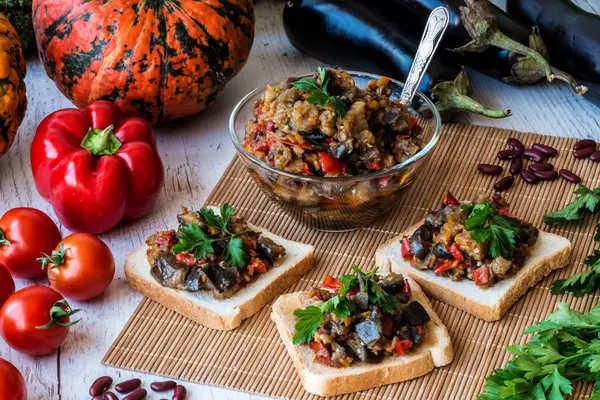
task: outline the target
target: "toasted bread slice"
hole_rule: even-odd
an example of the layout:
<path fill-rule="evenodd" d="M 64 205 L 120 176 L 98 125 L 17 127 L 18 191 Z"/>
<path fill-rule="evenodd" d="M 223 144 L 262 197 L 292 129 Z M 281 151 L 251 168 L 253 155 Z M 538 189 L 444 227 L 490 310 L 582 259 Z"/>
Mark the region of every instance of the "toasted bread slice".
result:
<path fill-rule="evenodd" d="M 314 264 L 314 247 L 301 243 L 287 240 L 268 232 L 261 228 L 248 224 L 250 228 L 284 247 L 286 251 L 286 255 L 281 265 L 270 269 L 267 273 L 259 275 L 255 280 L 234 294 L 231 298 L 221 299 L 215 299 L 210 291 L 193 292 L 181 291 L 163 286 L 152 277 L 149 264 L 146 255 L 147 245 L 143 245 L 128 256 L 125 263 L 125 273 L 129 282 L 135 290 L 168 308 L 196 322 L 209 328 L 221 330 L 232 330 L 239 326 L 243 321 L 256 313 L 270 301 L 300 279 Z"/>
<path fill-rule="evenodd" d="M 316 395 L 328 397 L 346 393 L 356 392 L 380 386 L 412 379 L 427 374 L 436 367 L 441 367 L 450 363 L 453 358 L 453 351 L 450 337 L 446 328 L 432 308 L 430 303 L 419 286 L 414 280 L 407 278 L 410 284 L 414 300 L 419 301 L 426 310 L 432 320 L 426 325 L 427 331 L 425 338 L 415 350 L 402 356 L 392 356 L 384 358 L 380 363 L 368 363 L 357 361 L 346 367 L 336 368 L 314 362 L 314 352 L 306 345 L 294 345 L 292 341 L 295 330 L 296 318 L 293 313 L 297 308 L 304 308 L 316 302 L 310 299 L 307 292 L 297 292 L 280 296 L 272 306 L 271 318 L 275 323 L 284 344 L 293 361 L 305 390 Z"/>
<path fill-rule="evenodd" d="M 565 266 L 570 262 L 571 244 L 569 240 L 557 235 L 541 231 L 535 245 L 531 247 L 529 256 L 524 266 L 514 275 L 498 282 L 486 289 L 475 285 L 473 281 L 466 279 L 457 282 L 447 277 L 437 276 L 430 270 L 421 271 L 413 267 L 401 257 L 401 239 L 409 236 L 422 224 L 422 220 L 399 236 L 392 239 L 380 246 L 376 253 L 376 263 L 385 271 L 391 271 L 409 276 L 416 280 L 426 293 L 430 296 L 469 313 L 481 319 L 488 321 L 495 321 L 501 319 L 515 302 L 530 288 L 552 271 Z"/>

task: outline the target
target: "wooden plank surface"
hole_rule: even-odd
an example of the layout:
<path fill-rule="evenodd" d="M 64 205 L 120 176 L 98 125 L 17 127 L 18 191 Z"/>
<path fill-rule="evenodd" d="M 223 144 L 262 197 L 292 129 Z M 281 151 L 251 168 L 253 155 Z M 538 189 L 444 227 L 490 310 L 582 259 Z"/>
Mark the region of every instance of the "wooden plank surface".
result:
<path fill-rule="evenodd" d="M 104 296 L 87 303 L 72 304 L 86 310 L 83 323 L 75 328 L 59 353 L 37 359 L 20 355 L 0 342 L 0 356 L 13 362 L 26 376 L 31 399 L 56 399 L 73 400 L 85 398 L 89 384 L 97 377 L 106 373 L 120 380 L 139 375 L 148 384 L 155 378 L 101 366 L 100 360 L 142 298 L 129 287 L 124 277 L 122 267 L 125 256 L 154 231 L 171 225 L 180 206 L 197 206 L 205 200 L 235 153 L 226 129 L 229 113 L 238 99 L 263 82 L 314 69 L 316 62 L 301 55 L 290 45 L 284 34 L 280 16 L 284 1 L 258 0 L 257 9 L 256 40 L 248 63 L 242 72 L 231 81 L 215 105 L 200 115 L 157 128 L 158 144 L 166 169 L 166 184 L 155 211 L 141 221 L 121 226 L 101 237 L 112 249 L 119 267 L 115 281 Z M 490 107 L 507 107 L 513 110 L 514 116 L 501 120 L 491 120 L 475 116 L 463 117 L 460 121 L 561 136 L 600 139 L 600 110 L 572 93 L 564 84 L 543 84 L 525 87 L 515 87 L 503 84 L 476 73 L 471 73 L 474 96 Z M 28 86 L 29 110 L 13 149 L 0 160 L 0 213 L 17 206 L 32 206 L 43 210 L 55 218 L 48 204 L 40 198 L 33 184 L 29 163 L 29 149 L 36 126 L 49 112 L 71 106 L 47 77 L 39 61 L 33 57 L 28 62 Z M 188 385 L 191 399 L 224 399 L 247 400 L 261 397 L 207 386 Z M 600 4 L 595 0 L 577 0 L 578 4 L 590 11 L 600 13 Z M 18 288 L 35 282 L 19 281 Z"/>

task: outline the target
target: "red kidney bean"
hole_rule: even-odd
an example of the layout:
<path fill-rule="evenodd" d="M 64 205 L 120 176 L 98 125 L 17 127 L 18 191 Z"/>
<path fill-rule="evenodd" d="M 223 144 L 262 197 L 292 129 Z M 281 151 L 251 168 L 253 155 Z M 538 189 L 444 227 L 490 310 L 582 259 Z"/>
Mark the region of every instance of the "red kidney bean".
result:
<path fill-rule="evenodd" d="M 595 162 L 599 162 L 600 160 L 600 151 L 596 151 L 590 155 L 589 158 L 591 161 Z"/>
<path fill-rule="evenodd" d="M 576 184 L 581 182 L 581 178 L 572 172 L 566 169 L 561 169 L 559 172 L 560 176 L 566 180 L 573 183 L 577 183 Z"/>
<path fill-rule="evenodd" d="M 153 382 L 150 387 L 153 391 L 160 392 L 166 391 L 174 389 L 177 385 L 177 383 L 173 381 L 166 381 L 162 382 Z"/>
<path fill-rule="evenodd" d="M 532 145 L 532 149 L 536 150 L 540 152 L 549 157 L 553 157 L 557 155 L 558 151 L 554 148 L 540 143 L 536 143 Z"/>
<path fill-rule="evenodd" d="M 507 144 L 509 148 L 510 149 L 515 150 L 522 154 L 525 149 L 525 147 L 522 142 L 515 138 L 510 138 L 507 140 Z"/>
<path fill-rule="evenodd" d="M 548 163 L 540 163 L 538 164 L 532 164 L 528 166 L 529 170 L 533 172 L 538 171 L 550 171 L 554 169 L 554 167 L 552 164 Z"/>
<path fill-rule="evenodd" d="M 129 393 L 137 389 L 141 386 L 141 380 L 136 378 L 126 381 L 120 383 L 115 386 L 116 391 L 122 394 L 127 393 Z"/>
<path fill-rule="evenodd" d="M 184 400 L 186 395 L 187 391 L 185 387 L 181 385 L 177 385 L 175 388 L 174 394 L 172 398 L 172 400 Z"/>
<path fill-rule="evenodd" d="M 523 162 L 521 158 L 515 158 L 511 160 L 509 170 L 512 175 L 516 175 L 520 173 L 521 171 L 523 166 Z"/>
<path fill-rule="evenodd" d="M 578 150 L 573 151 L 573 156 L 576 158 L 581 159 L 586 158 L 592 155 L 595 151 L 595 147 L 585 147 L 587 148 L 582 148 Z"/>
<path fill-rule="evenodd" d="M 92 400 L 103 400 L 103 397 L 101 396 L 94 396 L 93 395 Z"/>
<path fill-rule="evenodd" d="M 556 171 L 537 171 L 533 173 L 538 179 L 546 181 L 551 181 L 557 179 L 559 175 Z"/>
<path fill-rule="evenodd" d="M 483 164 L 479 164 L 477 168 L 479 172 L 485 175 L 499 175 L 503 172 L 503 168 L 501 166 L 490 164 L 485 164 L 481 163 Z"/>
<path fill-rule="evenodd" d="M 526 183 L 530 184 L 534 184 L 538 182 L 538 179 L 531 171 L 525 170 L 521 172 L 521 176 Z"/>
<path fill-rule="evenodd" d="M 537 150 L 533 149 L 528 149 L 523 152 L 523 157 L 534 162 L 539 163 L 543 162 L 545 158 L 544 154 Z"/>
<path fill-rule="evenodd" d="M 107 376 L 104 376 L 97 378 L 91 386 L 89 390 L 89 394 L 92 396 L 96 396 L 101 395 L 112 385 L 113 381 L 112 377 Z"/>
<path fill-rule="evenodd" d="M 141 400 L 146 398 L 147 396 L 147 391 L 144 389 L 137 389 L 132 393 L 125 397 L 123 400 Z"/>
<path fill-rule="evenodd" d="M 112 392 L 108 391 L 109 392 L 105 392 L 102 398 L 104 400 L 119 400 L 117 396 L 117 395 Z"/>
<path fill-rule="evenodd" d="M 513 185 L 514 181 L 514 177 L 512 176 L 508 176 L 499 180 L 494 186 L 494 190 L 498 192 L 506 191 L 507 190 Z"/>
<path fill-rule="evenodd" d="M 521 154 L 519 151 L 515 150 L 502 150 L 497 153 L 497 155 L 498 159 L 502 160 L 506 160 L 515 158 L 520 156 Z"/>
<path fill-rule="evenodd" d="M 574 144 L 573 149 L 574 150 L 579 150 L 585 148 L 593 147 L 595 150 L 596 146 L 596 142 L 593 140 L 588 139 L 584 140 L 580 140 Z"/>

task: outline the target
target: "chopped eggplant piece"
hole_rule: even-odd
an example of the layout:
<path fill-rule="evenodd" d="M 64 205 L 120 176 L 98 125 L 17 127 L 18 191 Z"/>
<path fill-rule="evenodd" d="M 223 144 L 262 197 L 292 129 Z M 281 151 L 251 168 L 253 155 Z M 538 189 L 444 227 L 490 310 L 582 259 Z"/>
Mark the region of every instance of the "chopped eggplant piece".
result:
<path fill-rule="evenodd" d="M 430 227 L 434 229 L 439 229 L 443 226 L 447 219 L 447 215 L 442 212 L 438 211 L 437 211 L 428 215 L 425 219 L 424 223 Z"/>
<path fill-rule="evenodd" d="M 222 293 L 238 284 L 240 280 L 240 276 L 238 271 L 234 266 L 230 266 L 223 262 L 218 263 L 211 263 L 201 269 L 217 292 Z"/>
<path fill-rule="evenodd" d="M 257 244 L 257 249 L 260 256 L 265 258 L 273 265 L 277 265 L 281 259 L 285 256 L 286 252 L 284 247 L 276 243 L 272 240 L 268 238 L 261 235 L 258 239 Z"/>
<path fill-rule="evenodd" d="M 322 143 L 325 139 L 329 138 L 329 136 L 317 129 L 312 129 L 314 130 L 306 131 L 299 131 L 299 134 L 308 142 L 314 145 Z"/>
<path fill-rule="evenodd" d="M 432 233 L 430 229 L 426 225 L 422 225 L 418 228 L 417 228 L 409 240 L 412 254 L 417 258 L 423 260 L 428 253 L 431 247 Z"/>
<path fill-rule="evenodd" d="M 412 337 L 412 341 L 416 344 L 420 343 L 422 341 L 423 337 L 415 326 L 411 326 L 410 328 L 410 332 Z"/>
<path fill-rule="evenodd" d="M 411 326 L 423 326 L 430 321 L 430 317 L 425 309 L 418 301 L 414 301 L 405 307 L 402 312 L 401 320 Z"/>
<path fill-rule="evenodd" d="M 335 145 L 331 147 L 329 153 L 334 157 L 339 160 L 343 159 L 344 158 L 350 154 L 353 150 L 353 149 L 352 145 L 351 145 L 346 142 L 340 142 Z"/>
<path fill-rule="evenodd" d="M 391 273 L 386 276 L 378 281 L 378 283 L 381 287 L 383 289 L 387 292 L 394 295 L 395 294 L 400 293 L 404 290 L 405 284 L 404 278 L 401 274 L 397 274 Z"/>
<path fill-rule="evenodd" d="M 350 327 L 345 325 L 340 321 L 332 321 L 331 324 L 330 330 L 334 337 L 343 337 L 347 335 L 349 333 Z"/>
<path fill-rule="evenodd" d="M 151 272 L 152 275 L 162 286 L 179 289 L 186 289 L 185 280 L 190 267 L 176 261 L 176 256 L 170 252 L 162 251 L 155 260 L 154 264 L 152 265 Z"/>
<path fill-rule="evenodd" d="M 355 329 L 356 333 L 363 343 L 369 347 L 373 346 L 375 343 L 383 337 L 382 330 L 382 324 L 380 319 L 370 317 L 360 322 L 355 325 Z"/>
<path fill-rule="evenodd" d="M 194 267 L 189 270 L 189 271 L 186 277 L 185 282 L 186 290 L 191 292 L 198 291 L 205 289 L 204 281 L 203 283 L 202 278 L 202 273 L 198 268 Z"/>
<path fill-rule="evenodd" d="M 454 258 L 451 252 L 446 249 L 443 243 L 439 242 L 433 247 L 432 251 L 433 255 L 434 255 L 439 259 L 449 260 Z"/>
<path fill-rule="evenodd" d="M 410 302 L 410 296 L 406 294 L 398 293 L 395 296 L 401 304 L 406 304 Z"/>
<path fill-rule="evenodd" d="M 347 336 L 346 343 L 347 347 L 362 361 L 367 361 L 370 352 L 366 345 L 363 342 L 356 333 L 351 333 Z"/>

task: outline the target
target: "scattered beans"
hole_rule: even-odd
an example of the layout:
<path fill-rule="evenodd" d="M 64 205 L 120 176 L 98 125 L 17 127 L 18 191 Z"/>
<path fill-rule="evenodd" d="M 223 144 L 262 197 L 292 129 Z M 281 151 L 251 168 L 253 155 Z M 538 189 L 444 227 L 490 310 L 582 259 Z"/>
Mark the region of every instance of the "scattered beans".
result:
<path fill-rule="evenodd" d="M 137 379 L 133 379 L 126 381 L 120 383 L 115 386 L 116 391 L 122 394 L 127 393 L 129 393 L 141 387 L 141 380 L 136 378 Z"/>
<path fill-rule="evenodd" d="M 494 186 L 494 190 L 498 192 L 500 192 L 508 190 L 513 185 L 514 181 L 515 180 L 513 176 L 508 176 L 499 180 Z"/>
<path fill-rule="evenodd" d="M 525 149 L 525 147 L 522 142 L 515 138 L 510 138 L 507 140 L 507 144 L 509 148 L 510 149 L 515 150 L 522 154 Z"/>
<path fill-rule="evenodd" d="M 174 394 L 172 398 L 172 400 L 184 400 L 186 395 L 187 391 L 185 387 L 181 385 L 177 385 L 175 388 Z"/>
<path fill-rule="evenodd" d="M 528 149 L 523 152 L 523 157 L 529 160 L 533 161 L 537 163 L 540 163 L 544 161 L 545 157 L 543 153 L 537 150 L 533 149 Z"/>
<path fill-rule="evenodd" d="M 533 172 L 540 171 L 550 171 L 554 169 L 554 167 L 552 164 L 548 163 L 540 163 L 538 164 L 532 164 L 528 166 L 529 170 Z"/>
<path fill-rule="evenodd" d="M 137 389 L 132 393 L 125 397 L 123 400 L 141 400 L 146 398 L 147 396 L 147 391 L 144 389 Z"/>
<path fill-rule="evenodd" d="M 573 149 L 574 150 L 579 150 L 585 148 L 593 147 L 595 150 L 596 146 L 596 142 L 593 140 L 588 139 L 584 140 L 581 140 L 575 143 Z"/>
<path fill-rule="evenodd" d="M 490 164 L 485 164 L 481 163 L 483 164 L 479 164 L 477 168 L 479 172 L 485 175 L 495 175 L 493 176 L 499 175 L 503 172 L 503 168 L 501 166 Z M 517 160 L 516 158 L 512 161 Z"/>
<path fill-rule="evenodd" d="M 538 182 L 538 178 L 532 172 L 528 170 L 525 170 L 521 172 L 521 176 L 526 183 L 530 184 L 534 184 Z"/>
<path fill-rule="evenodd" d="M 589 158 L 591 161 L 595 162 L 599 162 L 600 160 L 600 151 L 596 151 L 590 155 Z"/>
<path fill-rule="evenodd" d="M 102 398 L 104 400 L 118 400 L 118 399 L 117 395 L 112 392 L 109 391 L 105 393 L 104 394 Z"/>
<path fill-rule="evenodd" d="M 553 171 L 538 171 L 533 173 L 538 179 L 546 181 L 551 181 L 557 179 L 559 175 L 556 171 L 552 170 Z"/>
<path fill-rule="evenodd" d="M 520 173 L 521 171 L 523 166 L 523 162 L 521 158 L 515 158 L 511 160 L 509 170 L 512 175 L 516 175 Z"/>
<path fill-rule="evenodd" d="M 566 180 L 573 183 L 577 183 L 576 184 L 581 182 L 581 178 L 572 172 L 568 170 L 562 168 L 559 172 L 560 176 Z"/>
<path fill-rule="evenodd" d="M 103 400 L 103 397 L 101 396 L 94 396 L 93 395 L 92 400 Z"/>
<path fill-rule="evenodd" d="M 101 395 L 112 385 L 113 381 L 112 377 L 107 376 L 104 376 L 97 378 L 91 386 L 89 390 L 89 394 L 92 396 L 96 396 Z"/>
<path fill-rule="evenodd" d="M 582 148 L 573 152 L 573 156 L 580 159 L 589 157 L 590 156 L 595 152 L 595 147 L 585 147 L 587 148 Z"/>
<path fill-rule="evenodd" d="M 499 151 L 497 155 L 498 159 L 503 160 L 507 160 L 522 156 L 520 152 L 516 150 L 501 150 L 503 151 Z"/>
<path fill-rule="evenodd" d="M 158 392 L 162 392 L 174 389 L 177 385 L 176 382 L 172 381 L 166 381 L 162 382 L 153 382 L 150 387 L 154 391 Z"/>
<path fill-rule="evenodd" d="M 558 151 L 554 148 L 550 146 L 539 143 L 536 143 L 532 145 L 532 149 L 536 150 L 540 152 L 549 157 L 553 157 L 557 155 Z"/>

